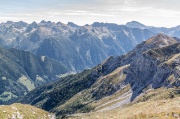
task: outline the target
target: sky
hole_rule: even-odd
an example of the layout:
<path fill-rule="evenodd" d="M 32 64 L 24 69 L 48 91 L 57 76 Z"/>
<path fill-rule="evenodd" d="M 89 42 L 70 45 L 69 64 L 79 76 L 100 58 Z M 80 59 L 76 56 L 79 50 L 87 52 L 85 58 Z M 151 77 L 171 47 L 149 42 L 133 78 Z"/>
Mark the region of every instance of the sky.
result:
<path fill-rule="evenodd" d="M 105 22 L 111 23 L 124 24 L 130 21 L 138 21 L 146 25 L 152 26 L 165 27 L 171 27 L 175 26 L 180 25 L 180 0 L 0 0 L 0 22 L 13 21 L 24 21 L 30 23 L 34 21 L 39 22 L 42 20 L 48 21 L 59 22 L 59 21 L 65 23 L 69 22 L 73 22 L 79 25 L 91 24 L 94 22 Z"/>

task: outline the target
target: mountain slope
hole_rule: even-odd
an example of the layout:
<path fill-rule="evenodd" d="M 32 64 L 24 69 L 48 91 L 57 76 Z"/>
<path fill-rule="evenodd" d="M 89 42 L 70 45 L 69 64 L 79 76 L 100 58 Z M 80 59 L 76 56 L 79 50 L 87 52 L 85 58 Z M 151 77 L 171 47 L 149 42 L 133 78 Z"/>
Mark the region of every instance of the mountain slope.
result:
<path fill-rule="evenodd" d="M 180 37 L 180 26 L 173 27 L 171 28 L 161 27 L 147 26 L 136 21 L 133 21 L 126 23 L 126 27 L 127 26 L 131 28 L 134 28 L 147 29 L 154 33 L 161 33 L 166 34 L 173 37 Z"/>
<path fill-rule="evenodd" d="M 84 71 L 78 74 L 68 76 L 55 83 L 46 86 L 40 87 L 32 91 L 25 96 L 20 102 L 25 103 L 31 104 L 49 111 L 56 113 L 57 115 L 77 113 L 78 112 L 87 112 L 93 110 L 100 109 L 106 105 L 110 105 L 113 107 L 109 109 L 120 107 L 127 104 L 128 104 L 139 96 L 145 91 L 162 87 L 167 87 L 167 88 L 180 86 L 179 78 L 180 74 L 179 70 L 180 64 L 180 59 L 179 55 L 180 51 L 180 44 L 178 40 L 162 34 L 159 34 L 141 43 L 135 49 L 128 53 L 128 54 L 116 57 L 110 57 L 102 63 L 92 69 Z"/>
<path fill-rule="evenodd" d="M 39 23 L 34 22 L 29 24 L 22 22 L 9 22 L 0 24 L 0 38 L 1 46 L 11 48 L 15 48 L 29 51 L 38 55 L 48 56 L 49 57 L 59 61 L 70 71 L 78 72 L 84 69 L 91 68 L 95 66 L 110 56 L 116 56 L 121 55 L 131 50 L 139 43 L 155 34 L 150 31 L 145 29 L 129 28 L 125 26 L 121 25 L 106 23 L 95 23 L 91 25 L 78 26 L 73 23 L 64 24 L 60 22 L 56 23 L 49 21 L 42 21 Z M 65 59 L 70 59 L 68 61 Z"/>
<path fill-rule="evenodd" d="M 0 104 L 4 104 L 9 103 L 13 101 L 19 97 L 24 95 L 31 90 L 38 86 L 46 83 L 51 82 L 57 79 L 56 75 L 63 74 L 67 72 L 67 71 L 63 65 L 56 61 L 48 58 L 44 56 L 36 56 L 33 54 L 29 52 L 15 49 L 6 49 L 0 48 L 0 82 L 1 80 L 0 87 Z"/>
<path fill-rule="evenodd" d="M 34 22 L 30 24 L 23 22 L 11 22 L 11 21 L 4 23 L 0 23 L 0 45 L 4 47 L 11 48 L 15 48 L 29 51 L 35 54 L 49 57 L 59 61 L 69 70 L 67 71 L 77 72 L 94 67 L 110 56 L 118 56 L 126 53 L 133 49 L 136 45 L 154 35 L 159 33 L 163 33 L 169 35 L 173 37 L 180 37 L 180 30 L 179 26 L 171 28 L 146 26 L 140 23 L 135 21 L 129 22 L 125 25 L 119 25 L 111 23 L 102 23 L 96 22 L 91 25 L 79 26 L 71 22 L 64 24 L 60 22 L 55 23 L 50 21 L 44 21 L 44 20 L 39 23 Z M 68 61 L 65 59 L 70 59 Z"/>
<path fill-rule="evenodd" d="M 55 115 L 49 113 L 45 111 L 29 105 L 15 104 L 14 104 L 7 106 L 1 105 L 0 108 L 0 118 L 3 119 L 10 119 L 8 118 L 15 119 L 23 119 L 21 118 L 26 119 L 24 118 L 29 119 L 38 119 L 36 118 L 43 119 L 55 119 Z"/>
<path fill-rule="evenodd" d="M 128 22 L 127 21 L 126 26 L 133 28 L 147 29 L 148 27 L 149 26 L 144 26 L 146 25 L 140 23 L 136 21 L 130 21 L 132 22 Z"/>
<path fill-rule="evenodd" d="M 103 119 L 152 119 L 157 118 L 164 119 L 162 118 L 172 119 L 176 119 L 180 117 L 180 111 L 178 105 L 180 105 L 180 97 L 178 96 L 179 97 L 165 99 L 163 98 L 164 99 L 149 100 L 144 102 L 140 102 L 123 107 L 110 110 L 101 112 L 102 111 L 98 112 L 84 113 L 86 114 L 80 113 L 82 114 L 68 115 L 67 118 L 70 119 L 81 119 L 79 118 L 88 119 L 96 119 L 94 118 Z"/>

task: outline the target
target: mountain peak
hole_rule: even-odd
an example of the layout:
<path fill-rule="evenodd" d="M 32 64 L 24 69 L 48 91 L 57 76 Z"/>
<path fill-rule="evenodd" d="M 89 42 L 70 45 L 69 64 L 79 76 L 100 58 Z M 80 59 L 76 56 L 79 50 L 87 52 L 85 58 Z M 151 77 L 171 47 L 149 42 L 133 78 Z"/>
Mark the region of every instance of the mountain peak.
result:
<path fill-rule="evenodd" d="M 161 33 L 159 33 L 153 37 L 153 41 L 154 40 L 167 39 L 173 38 L 169 36 Z"/>
<path fill-rule="evenodd" d="M 47 21 L 43 20 L 39 23 L 47 23 L 45 22 Z"/>
<path fill-rule="evenodd" d="M 63 23 L 59 21 L 60 22 L 55 23 L 58 25 L 64 25 L 64 23 Z"/>
<path fill-rule="evenodd" d="M 151 45 L 162 47 L 170 45 L 178 42 L 178 41 L 171 37 L 161 33 L 157 34 L 156 36 L 152 37 L 146 41 L 146 44 Z"/>
<path fill-rule="evenodd" d="M 100 22 L 102 23 L 98 22 L 95 22 L 91 25 L 94 27 L 102 27 L 106 24 L 102 22 Z"/>
<path fill-rule="evenodd" d="M 34 20 L 31 24 L 31 25 L 36 26 L 38 25 Z"/>
<path fill-rule="evenodd" d="M 8 21 L 5 23 L 10 24 L 14 23 L 12 22 L 14 21 Z"/>
<path fill-rule="evenodd" d="M 68 22 L 67 25 L 73 27 L 77 28 L 80 27 L 76 24 L 72 22 Z"/>
<path fill-rule="evenodd" d="M 112 23 L 107 23 L 99 22 L 95 22 L 91 25 L 94 27 L 108 27 L 112 26 L 110 27 L 117 26 L 118 26 L 118 24 Z"/>
<path fill-rule="evenodd" d="M 143 29 L 147 27 L 143 24 L 139 22 L 135 21 L 130 21 L 132 22 L 127 22 L 126 25 L 128 27 L 135 28 L 139 28 Z"/>

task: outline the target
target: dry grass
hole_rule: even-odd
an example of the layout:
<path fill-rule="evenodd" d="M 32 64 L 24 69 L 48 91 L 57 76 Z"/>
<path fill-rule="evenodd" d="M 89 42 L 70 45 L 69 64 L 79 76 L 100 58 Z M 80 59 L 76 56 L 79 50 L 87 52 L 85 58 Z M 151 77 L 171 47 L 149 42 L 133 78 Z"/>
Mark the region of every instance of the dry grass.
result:
<path fill-rule="evenodd" d="M 13 105 L 5 106 L 0 106 L 0 119 L 55 119 L 54 115 L 50 114 L 49 113 L 45 111 L 29 105 L 17 104 L 11 104 Z"/>
<path fill-rule="evenodd" d="M 116 109 L 105 112 L 95 112 L 87 114 L 79 115 L 75 117 L 69 117 L 69 119 L 106 119 L 176 119 L 180 118 L 180 97 L 176 97 L 178 98 L 164 100 L 154 101 L 152 101 L 142 102 L 128 107 Z"/>
<path fill-rule="evenodd" d="M 158 45 L 163 43 L 163 44 L 167 45 L 175 43 L 177 43 L 177 41 L 175 39 L 168 36 L 162 34 L 158 34 L 157 36 L 152 37 L 146 41 L 146 44 L 153 44 L 153 43 Z"/>
<path fill-rule="evenodd" d="M 124 94 L 130 90 L 130 85 L 127 86 L 119 91 L 112 95 L 102 99 L 95 102 L 93 102 L 90 104 L 94 107 L 96 107 L 94 111 L 97 111 L 111 106 L 115 104 L 120 101 L 122 101 L 121 97 L 120 99 L 119 97 L 120 97 Z"/>
<path fill-rule="evenodd" d="M 178 54 L 174 54 L 176 55 L 171 56 L 170 60 L 169 58 L 165 63 L 164 61 L 165 64 L 172 65 L 172 63 L 176 60 L 180 58 L 180 53 Z"/>
<path fill-rule="evenodd" d="M 168 96 L 175 90 L 171 89 L 167 90 L 168 89 L 164 89 L 160 88 L 162 89 L 150 90 L 146 92 L 148 93 L 144 95 L 135 100 L 134 102 L 124 107 L 114 109 L 109 111 L 99 112 L 93 112 L 85 114 L 78 114 L 71 116 L 69 116 L 69 119 L 180 119 L 180 97 L 179 95 L 175 95 L 173 98 Z M 146 100 L 142 99 L 145 98 Z"/>
<path fill-rule="evenodd" d="M 130 104 L 133 104 L 139 102 L 144 102 L 149 100 L 154 101 L 168 99 L 173 97 L 171 96 L 175 97 L 179 97 L 180 95 L 175 93 L 177 92 L 175 91 L 179 90 L 180 90 L 180 89 L 176 88 L 168 89 L 166 89 L 162 87 L 162 88 L 155 89 L 151 89 L 147 90 L 145 94 L 138 97 Z"/>
<path fill-rule="evenodd" d="M 92 96 L 92 90 L 94 90 L 92 86 L 89 90 L 85 90 L 77 94 L 71 98 L 62 105 L 58 107 L 56 107 L 56 111 L 57 110 L 65 109 L 73 105 L 78 103 L 80 104 L 87 105 L 87 106 L 92 108 L 93 109 L 97 107 L 98 107 L 98 110 L 109 106 L 114 104 L 121 100 L 120 98 L 118 101 L 117 97 L 118 98 L 122 95 L 130 90 L 130 85 L 128 85 L 119 91 L 109 96 L 106 96 L 106 97 L 99 100 L 95 100 Z M 94 84 L 97 85 L 93 87 L 98 87 L 98 89 L 101 89 L 98 86 L 103 82 L 105 83 L 102 85 L 109 85 L 109 83 L 114 84 L 118 84 L 118 83 L 123 81 L 126 77 L 126 76 L 127 75 L 122 72 L 130 66 L 131 65 L 125 65 L 123 66 L 116 69 L 116 70 L 109 74 L 99 78 L 97 82 Z M 108 88 L 105 87 L 103 90 L 103 92 L 107 92 L 109 91 Z M 112 99 L 116 99 L 114 100 L 112 102 Z M 106 103 L 107 103 L 107 105 L 103 105 Z M 75 111 L 78 112 L 78 109 Z M 97 110 L 96 108 L 95 110 Z"/>

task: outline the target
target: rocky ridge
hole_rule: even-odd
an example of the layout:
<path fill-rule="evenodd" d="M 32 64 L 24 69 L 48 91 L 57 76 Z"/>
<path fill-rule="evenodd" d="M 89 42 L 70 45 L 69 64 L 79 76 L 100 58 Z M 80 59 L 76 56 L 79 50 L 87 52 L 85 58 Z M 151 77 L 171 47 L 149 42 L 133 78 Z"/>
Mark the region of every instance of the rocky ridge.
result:
<path fill-rule="evenodd" d="M 38 88 L 32 91 L 25 96 L 20 102 L 25 103 L 31 104 L 46 110 L 52 112 L 56 113 L 57 115 L 77 113 L 80 112 L 88 112 L 92 110 L 103 110 L 112 109 L 126 105 L 133 101 L 143 94 L 145 94 L 148 90 L 157 89 L 162 87 L 167 88 L 178 87 L 180 86 L 180 82 L 179 78 L 180 74 L 179 70 L 180 66 L 180 59 L 179 55 L 180 51 L 180 42 L 175 38 L 162 34 L 156 35 L 138 45 L 133 50 L 126 54 L 121 56 L 115 57 L 110 57 L 103 62 L 99 65 L 89 70 L 86 70 L 78 74 L 68 76 L 63 78 L 59 81 L 55 83 Z M 111 105 L 106 109 L 107 105 Z"/>

